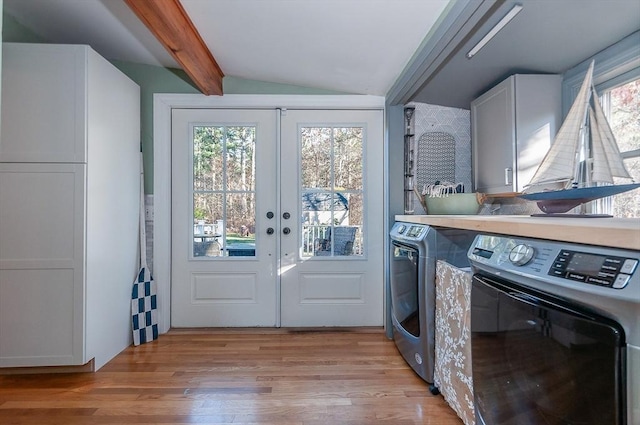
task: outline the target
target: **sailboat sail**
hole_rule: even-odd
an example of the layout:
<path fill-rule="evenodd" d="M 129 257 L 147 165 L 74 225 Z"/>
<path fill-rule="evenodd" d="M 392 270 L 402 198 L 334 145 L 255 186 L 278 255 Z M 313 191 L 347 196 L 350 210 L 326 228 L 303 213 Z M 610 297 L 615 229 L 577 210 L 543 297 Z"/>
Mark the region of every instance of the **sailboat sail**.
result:
<path fill-rule="evenodd" d="M 624 164 L 614 135 L 607 121 L 594 88 L 594 107 L 590 113 L 590 125 L 593 149 L 592 178 L 592 182 L 614 183 L 613 177 L 632 178 L 628 172 Z"/>
<path fill-rule="evenodd" d="M 561 183 L 567 188 L 573 180 L 576 170 L 581 141 L 584 133 L 585 119 L 591 96 L 592 76 L 594 64 L 592 61 L 577 97 L 558 132 L 550 149 L 528 185 L 524 186 L 526 189 L 551 183 Z"/>

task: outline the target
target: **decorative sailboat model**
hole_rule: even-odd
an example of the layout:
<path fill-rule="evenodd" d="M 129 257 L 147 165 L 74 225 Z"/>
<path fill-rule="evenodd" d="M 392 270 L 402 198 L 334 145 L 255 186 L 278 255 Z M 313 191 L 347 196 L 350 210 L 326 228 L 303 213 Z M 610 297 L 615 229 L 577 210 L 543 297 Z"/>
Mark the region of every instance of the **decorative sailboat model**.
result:
<path fill-rule="evenodd" d="M 592 62 L 588 70 L 579 92 L 549 151 L 544 158 L 529 184 L 525 186 L 525 193 L 519 197 L 529 200 L 536 201 L 539 208 L 547 215 L 561 215 L 582 204 L 593 200 L 622 193 L 640 187 L 640 183 L 614 185 L 613 177 L 627 178 L 633 181 L 624 164 L 613 133 L 606 119 L 592 81 L 594 62 Z M 539 190 L 533 194 L 530 190 Z"/>

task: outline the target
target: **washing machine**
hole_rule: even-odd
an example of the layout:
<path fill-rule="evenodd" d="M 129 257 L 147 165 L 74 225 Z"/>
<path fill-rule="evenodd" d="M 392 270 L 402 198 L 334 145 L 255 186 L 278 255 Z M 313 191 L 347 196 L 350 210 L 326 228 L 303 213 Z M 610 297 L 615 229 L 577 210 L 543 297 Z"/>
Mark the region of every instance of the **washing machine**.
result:
<path fill-rule="evenodd" d="M 413 370 L 423 379 L 431 385 L 430 390 L 434 393 L 439 392 L 433 385 L 435 349 L 435 292 L 436 260 L 443 260 L 459 268 L 469 268 L 467 252 L 475 237 L 476 232 L 458 229 L 438 228 L 420 224 L 401 222 L 396 222 L 390 233 L 391 246 L 390 257 L 390 283 L 391 301 L 390 311 L 393 328 L 393 338 L 400 353 Z"/>

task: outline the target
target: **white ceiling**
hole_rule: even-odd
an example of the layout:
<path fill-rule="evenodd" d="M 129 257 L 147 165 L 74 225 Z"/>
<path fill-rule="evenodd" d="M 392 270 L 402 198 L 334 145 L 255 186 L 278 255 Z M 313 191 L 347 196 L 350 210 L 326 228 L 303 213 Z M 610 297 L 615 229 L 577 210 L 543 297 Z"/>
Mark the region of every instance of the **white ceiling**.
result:
<path fill-rule="evenodd" d="M 420 102 L 468 109 L 471 100 L 507 76 L 516 73 L 563 73 L 632 33 L 637 38 L 640 27 L 640 0 L 180 0 L 226 76 L 359 94 L 387 95 L 392 103 Z M 178 68 L 177 64 L 122 0 L 4 0 L 4 10 L 45 40 L 55 43 L 89 44 L 106 58 L 159 66 Z M 524 10 L 470 61 L 464 55 L 515 3 L 524 4 Z"/>
<path fill-rule="evenodd" d="M 385 95 L 448 4 L 447 0 L 180 0 L 226 76 L 361 94 Z M 55 43 L 88 44 L 106 58 L 153 65 L 178 68 L 174 60 L 121 0 L 4 0 L 4 9 L 19 22 L 47 41 Z"/>

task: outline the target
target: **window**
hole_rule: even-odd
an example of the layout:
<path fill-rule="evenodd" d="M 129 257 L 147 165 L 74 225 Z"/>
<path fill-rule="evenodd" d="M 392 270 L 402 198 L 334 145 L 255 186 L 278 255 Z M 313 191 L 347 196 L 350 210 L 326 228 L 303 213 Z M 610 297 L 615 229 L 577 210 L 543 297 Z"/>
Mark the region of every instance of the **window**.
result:
<path fill-rule="evenodd" d="M 211 125 L 211 126 L 193 126 L 193 257 L 255 256 L 255 162 L 256 126 L 237 126 Z"/>
<path fill-rule="evenodd" d="M 319 256 L 363 256 L 362 234 L 363 214 L 363 149 L 364 127 L 327 127 L 304 127 L 300 128 L 301 176 L 301 195 L 303 230 L 302 257 Z"/>
<path fill-rule="evenodd" d="M 563 81 L 563 110 L 566 115 L 578 92 L 585 73 L 591 61 L 595 60 L 593 80 L 597 92 L 600 96 L 602 105 L 623 157 L 626 167 L 636 183 L 640 183 L 640 51 L 638 47 L 640 40 L 640 31 L 639 30 L 593 56 L 565 73 Z M 636 189 L 608 198 L 602 198 L 587 205 L 587 213 L 595 213 L 611 214 L 617 217 L 640 217 L 640 190 Z M 629 179 L 617 179 L 614 183 L 630 183 Z"/>
<path fill-rule="evenodd" d="M 627 169 L 636 183 L 640 181 L 640 78 L 611 89 L 602 94 L 602 103 L 625 163 Z M 611 213 L 617 217 L 640 217 L 640 192 L 638 189 L 614 196 L 611 202 Z M 628 183 L 627 179 L 616 178 L 614 183 Z"/>

